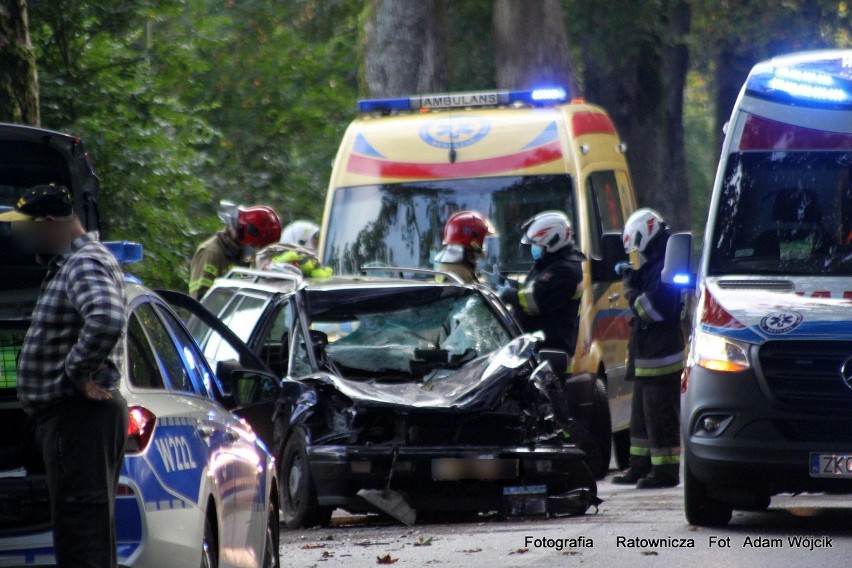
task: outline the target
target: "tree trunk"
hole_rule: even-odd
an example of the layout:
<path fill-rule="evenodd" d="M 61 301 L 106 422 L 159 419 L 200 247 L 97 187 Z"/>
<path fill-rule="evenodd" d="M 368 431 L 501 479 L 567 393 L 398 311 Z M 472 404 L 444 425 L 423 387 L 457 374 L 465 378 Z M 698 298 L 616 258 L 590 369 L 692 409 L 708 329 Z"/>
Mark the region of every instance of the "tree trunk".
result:
<path fill-rule="evenodd" d="M 496 80 L 498 89 L 525 89 L 543 86 L 561 86 L 576 94 L 577 86 L 568 48 L 568 39 L 560 0 L 494 0 L 492 20 L 495 49 Z"/>
<path fill-rule="evenodd" d="M 674 229 L 683 230 L 690 229 L 690 212 L 683 130 L 683 94 L 688 64 L 688 50 L 685 40 L 689 31 L 690 13 L 686 0 L 668 0 L 659 4 L 657 16 L 662 23 L 659 34 L 648 33 L 638 36 L 628 55 L 601 60 L 589 51 L 585 61 L 585 76 L 586 98 L 604 107 L 611 115 L 628 148 L 628 159 L 639 205 L 656 208 Z"/>
<path fill-rule="evenodd" d="M 367 94 L 374 97 L 389 97 L 420 93 L 440 92 L 446 88 L 446 61 L 447 57 L 443 0 L 369 0 L 364 21 L 363 52 L 363 73 Z"/>
<path fill-rule="evenodd" d="M 0 0 L 0 122 L 6 122 L 39 125 L 38 87 L 34 52 L 30 39 L 28 27 L 27 5 L 26 0 Z"/>

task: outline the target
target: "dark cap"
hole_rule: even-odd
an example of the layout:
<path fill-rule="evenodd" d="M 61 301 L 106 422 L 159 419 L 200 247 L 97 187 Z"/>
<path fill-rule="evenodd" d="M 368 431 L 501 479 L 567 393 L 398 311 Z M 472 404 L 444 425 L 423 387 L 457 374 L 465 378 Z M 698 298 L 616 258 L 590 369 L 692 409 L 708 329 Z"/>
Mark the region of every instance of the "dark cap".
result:
<path fill-rule="evenodd" d="M 73 212 L 72 199 L 69 190 L 63 186 L 50 184 L 36 186 L 27 190 L 17 203 L 14 210 L 0 214 L 0 222 L 13 222 L 30 221 L 48 216 L 59 217 L 69 217 Z"/>

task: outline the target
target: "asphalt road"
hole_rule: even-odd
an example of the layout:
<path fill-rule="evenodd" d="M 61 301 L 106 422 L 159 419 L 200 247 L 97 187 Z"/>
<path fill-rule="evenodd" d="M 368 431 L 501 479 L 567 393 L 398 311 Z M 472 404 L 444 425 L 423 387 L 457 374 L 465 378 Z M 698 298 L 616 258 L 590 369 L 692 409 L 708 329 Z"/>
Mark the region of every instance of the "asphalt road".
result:
<path fill-rule="evenodd" d="M 397 566 L 461 566 L 472 568 L 567 566 L 630 568 L 671 566 L 746 568 L 828 568 L 849 566 L 852 549 L 852 496 L 777 496 L 766 513 L 736 512 L 731 525 L 722 530 L 688 526 L 682 513 L 682 488 L 654 491 L 643 491 L 611 485 L 609 478 L 599 483 L 599 496 L 605 501 L 597 514 L 559 519 L 501 519 L 485 517 L 468 523 L 422 524 L 409 527 L 372 516 L 352 517 L 338 510 L 331 528 L 281 532 L 281 567 L 378 566 L 380 557 Z M 823 548 L 809 547 L 818 542 Z"/>

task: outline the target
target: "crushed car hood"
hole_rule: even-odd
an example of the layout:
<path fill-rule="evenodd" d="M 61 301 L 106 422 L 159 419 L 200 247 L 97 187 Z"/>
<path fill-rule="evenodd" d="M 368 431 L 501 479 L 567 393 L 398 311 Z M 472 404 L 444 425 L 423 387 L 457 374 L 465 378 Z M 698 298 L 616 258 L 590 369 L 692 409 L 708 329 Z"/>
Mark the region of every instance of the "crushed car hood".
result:
<path fill-rule="evenodd" d="M 852 291 L 848 278 L 816 277 L 786 277 L 780 278 L 727 277 L 723 278 L 708 278 L 705 282 L 706 292 L 703 303 L 702 329 L 733 338 L 759 344 L 771 339 L 852 339 L 852 327 L 848 323 L 852 317 Z M 712 317 L 707 315 L 708 295 L 727 315 L 718 311 Z"/>
<path fill-rule="evenodd" d="M 419 409 L 457 411 L 474 411 L 491 410 L 499 404 L 505 392 L 517 378 L 532 371 L 531 361 L 539 339 L 531 335 L 522 335 L 498 350 L 469 362 L 460 369 L 448 375 L 425 382 L 392 382 L 373 380 L 351 380 L 331 375 L 316 375 L 305 380 L 330 385 L 345 396 L 364 406 L 381 406 L 408 407 L 414 410 Z"/>

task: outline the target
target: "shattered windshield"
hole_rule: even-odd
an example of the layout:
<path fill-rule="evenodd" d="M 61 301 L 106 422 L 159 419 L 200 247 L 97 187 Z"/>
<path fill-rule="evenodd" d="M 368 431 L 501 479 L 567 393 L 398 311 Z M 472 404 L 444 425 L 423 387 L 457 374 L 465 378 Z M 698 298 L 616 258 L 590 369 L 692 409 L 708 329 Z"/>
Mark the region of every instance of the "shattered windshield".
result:
<path fill-rule="evenodd" d="M 413 291 L 376 291 L 329 308 L 311 318 L 311 329 L 325 335 L 328 344 L 318 358 L 346 379 L 430 380 L 449 375 L 477 357 L 497 350 L 512 339 L 511 334 L 483 297 L 476 290 L 458 289 L 462 292 L 446 296 L 446 287 L 426 287 Z"/>
<path fill-rule="evenodd" d="M 730 155 L 724 178 L 712 241 L 709 270 L 711 274 L 768 274 L 811 275 L 852 274 L 852 153 L 846 152 L 753 152 Z"/>
<path fill-rule="evenodd" d="M 499 242 L 499 262 L 503 271 L 527 272 L 532 264 L 528 253 L 520 243 L 522 222 L 543 210 L 562 210 L 576 222 L 572 180 L 567 174 L 426 181 L 340 188 L 335 190 L 324 247 L 324 262 L 338 274 L 355 274 L 364 266 L 390 266 L 432 268 L 435 254 L 440 250 L 444 224 L 451 215 L 460 210 L 475 210 L 487 216 L 496 228 Z"/>

